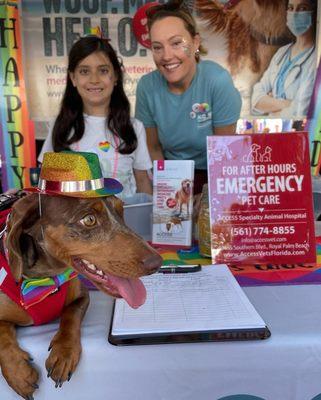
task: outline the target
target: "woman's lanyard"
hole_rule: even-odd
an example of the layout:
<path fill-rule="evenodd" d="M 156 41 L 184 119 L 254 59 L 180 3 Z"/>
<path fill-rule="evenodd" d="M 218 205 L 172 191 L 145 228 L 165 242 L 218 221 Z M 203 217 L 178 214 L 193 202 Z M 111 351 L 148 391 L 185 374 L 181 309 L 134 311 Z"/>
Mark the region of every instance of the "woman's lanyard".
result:
<path fill-rule="evenodd" d="M 117 176 L 118 165 L 119 157 L 119 153 L 118 149 L 120 144 L 120 140 L 118 136 L 114 135 L 113 136 L 115 143 L 115 147 L 114 151 L 115 155 L 114 160 L 114 164 L 113 169 L 112 178 L 116 178 Z"/>

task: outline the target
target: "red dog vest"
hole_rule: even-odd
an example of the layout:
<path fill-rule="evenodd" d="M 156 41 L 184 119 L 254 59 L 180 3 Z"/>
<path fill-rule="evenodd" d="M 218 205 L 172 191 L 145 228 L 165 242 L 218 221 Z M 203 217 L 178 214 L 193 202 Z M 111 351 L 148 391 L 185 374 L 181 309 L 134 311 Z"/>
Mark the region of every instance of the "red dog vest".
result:
<path fill-rule="evenodd" d="M 33 319 L 34 325 L 39 325 L 44 324 L 59 317 L 61 314 L 65 301 L 69 284 L 69 280 L 57 288 L 57 290 L 38 303 L 26 308 L 21 301 L 21 286 L 23 281 L 16 282 L 11 272 L 5 255 L 0 252 L 0 290 L 8 296 L 12 300 L 25 310 L 31 317 Z M 7 210 L 0 212 L 0 221 L 1 233 L 5 228 L 7 216 L 10 212 L 10 210 Z"/>

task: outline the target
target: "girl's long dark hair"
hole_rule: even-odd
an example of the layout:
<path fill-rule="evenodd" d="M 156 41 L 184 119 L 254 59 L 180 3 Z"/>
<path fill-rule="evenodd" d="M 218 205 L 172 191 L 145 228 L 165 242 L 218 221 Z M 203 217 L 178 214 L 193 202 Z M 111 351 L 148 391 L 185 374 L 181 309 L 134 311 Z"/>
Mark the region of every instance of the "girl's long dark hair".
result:
<path fill-rule="evenodd" d="M 57 117 L 53 128 L 52 141 L 54 151 L 68 150 L 71 144 L 78 141 L 83 137 L 85 128 L 83 113 L 83 102 L 76 88 L 73 85 L 69 73 L 74 72 L 78 64 L 86 57 L 95 52 L 103 52 L 112 64 L 117 78 L 117 82 L 112 93 L 107 117 L 107 125 L 113 134 L 118 136 L 122 141 L 117 150 L 123 154 L 130 154 L 137 148 L 137 137 L 130 120 L 130 104 L 123 87 L 123 66 L 117 56 L 115 51 L 109 43 L 107 39 L 103 39 L 96 36 L 88 36 L 80 39 L 74 44 L 69 53 L 69 57 L 66 88 L 63 97 L 59 113 Z"/>

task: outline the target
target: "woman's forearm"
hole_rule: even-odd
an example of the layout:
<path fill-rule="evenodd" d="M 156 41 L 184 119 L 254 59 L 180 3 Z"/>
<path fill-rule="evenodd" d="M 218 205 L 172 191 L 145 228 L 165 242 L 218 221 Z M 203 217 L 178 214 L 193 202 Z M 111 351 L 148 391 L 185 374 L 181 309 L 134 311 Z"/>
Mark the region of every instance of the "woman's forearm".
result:
<path fill-rule="evenodd" d="M 164 158 L 162 147 L 159 141 L 157 128 L 153 127 L 154 128 L 146 128 L 147 147 L 152 161 L 157 160 L 163 160 Z"/>
<path fill-rule="evenodd" d="M 150 156 L 152 160 L 152 161 L 157 160 L 163 160 L 164 158 L 164 156 L 161 147 L 152 147 L 150 148 L 149 149 Z"/>

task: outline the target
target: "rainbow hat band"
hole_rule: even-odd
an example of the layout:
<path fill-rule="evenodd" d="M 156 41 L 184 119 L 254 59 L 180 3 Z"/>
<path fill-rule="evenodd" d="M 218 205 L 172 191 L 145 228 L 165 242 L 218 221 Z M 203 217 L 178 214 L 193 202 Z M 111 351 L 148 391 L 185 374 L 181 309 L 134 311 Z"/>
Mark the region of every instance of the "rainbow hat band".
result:
<path fill-rule="evenodd" d="M 123 187 L 117 180 L 110 178 L 103 178 L 98 157 L 96 153 L 64 151 L 59 153 L 51 152 L 44 153 L 43 162 L 41 168 L 39 181 L 37 187 L 25 189 L 28 191 L 37 192 L 46 194 L 85 198 L 96 197 L 102 197 L 116 194 L 122 191 Z"/>

